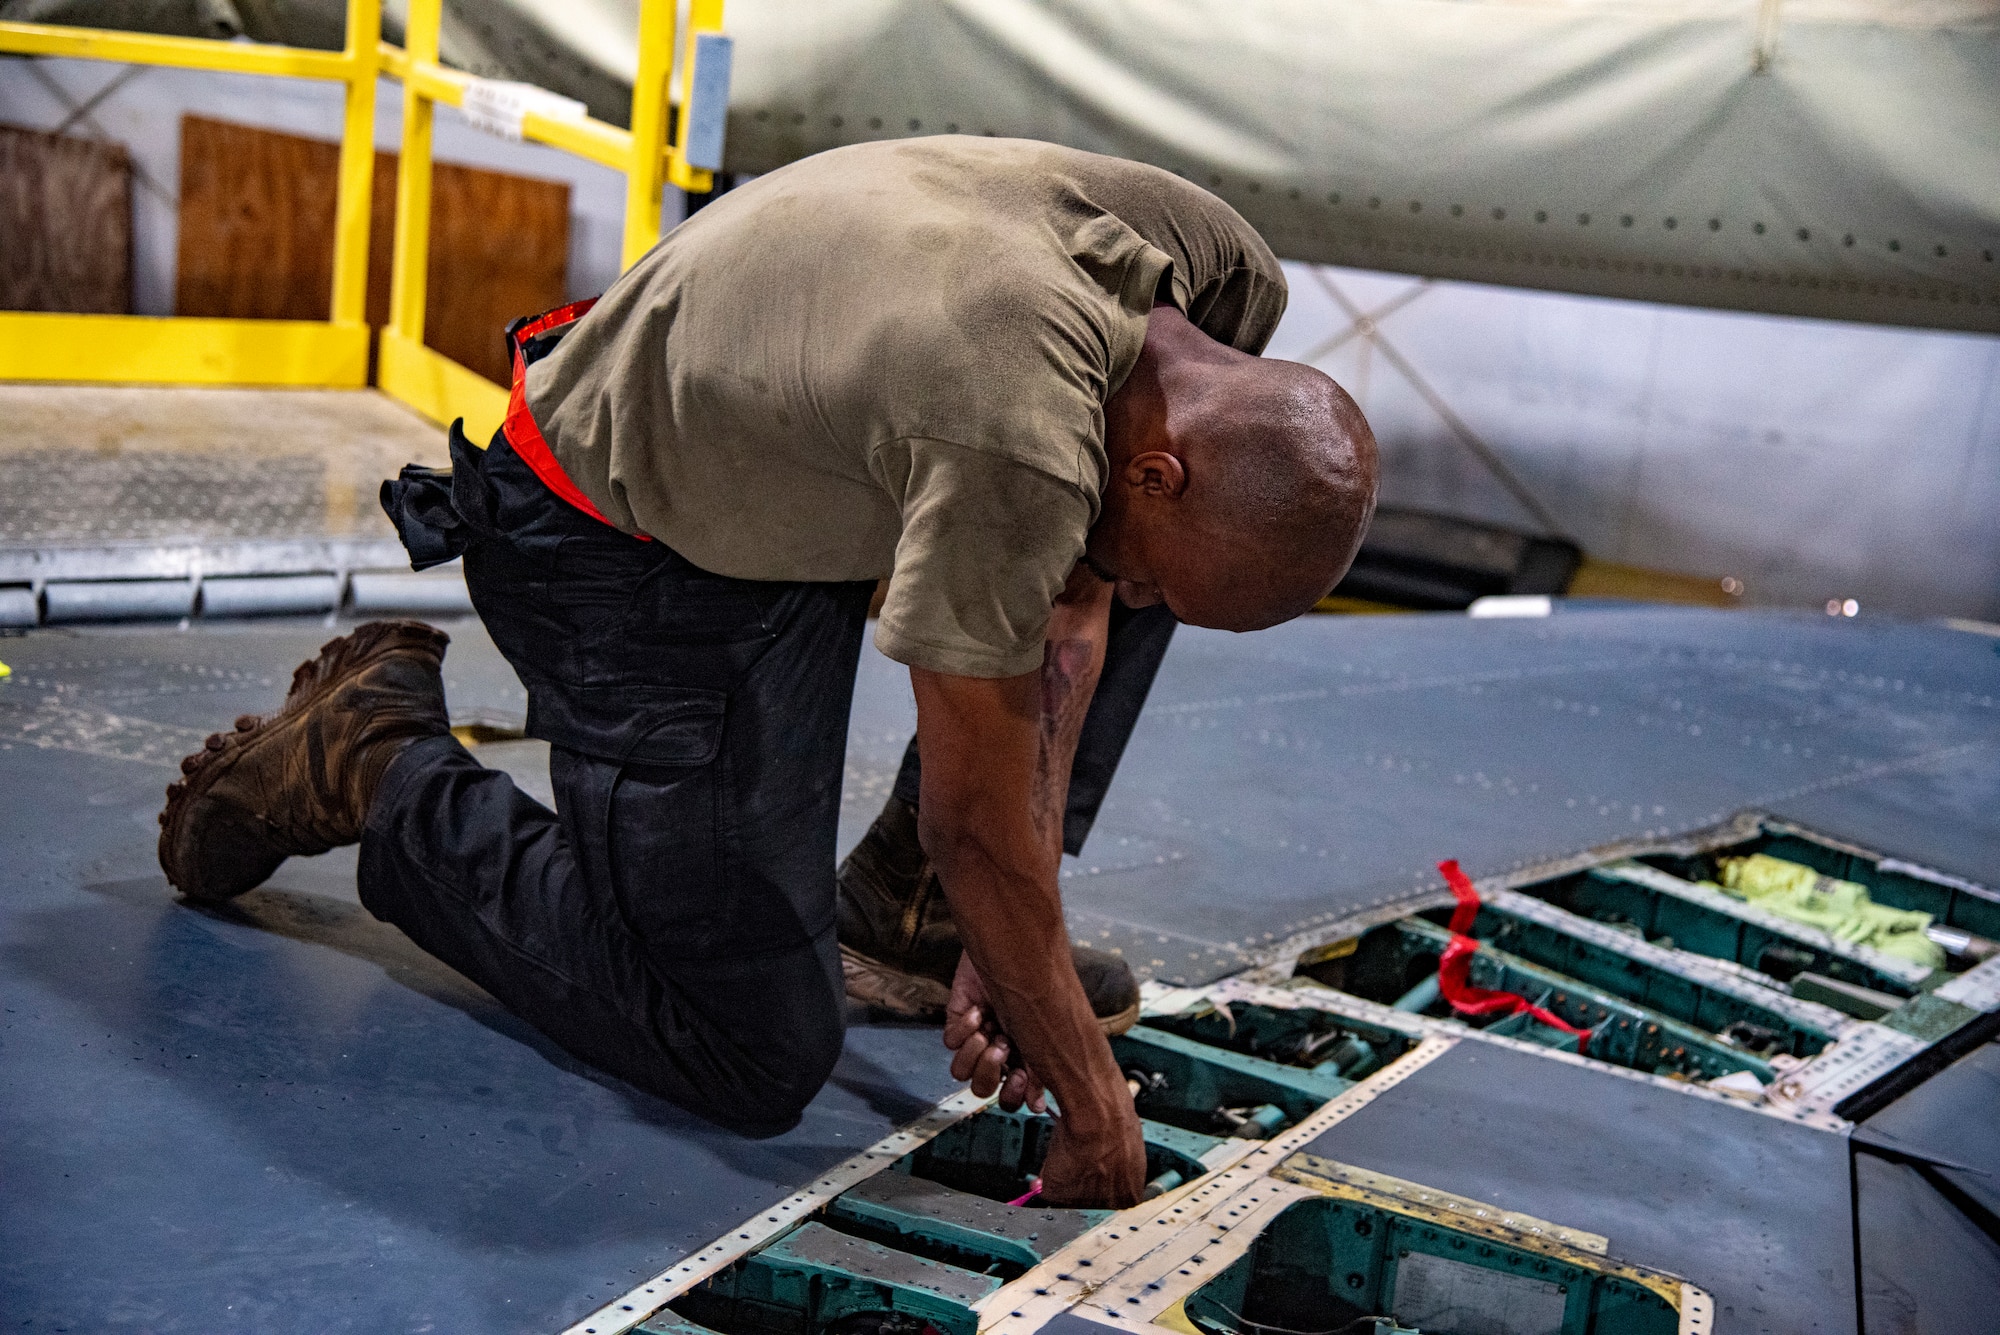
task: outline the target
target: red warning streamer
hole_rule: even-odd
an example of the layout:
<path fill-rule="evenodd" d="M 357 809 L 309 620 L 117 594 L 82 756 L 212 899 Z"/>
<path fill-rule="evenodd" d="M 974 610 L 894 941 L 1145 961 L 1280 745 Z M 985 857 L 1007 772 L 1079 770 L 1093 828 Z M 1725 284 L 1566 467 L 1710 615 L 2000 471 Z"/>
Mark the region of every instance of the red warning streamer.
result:
<path fill-rule="evenodd" d="M 1514 1014 L 1525 1011 L 1539 1022 L 1577 1037 L 1579 1054 L 1585 1052 L 1590 1031 L 1576 1027 L 1515 993 L 1470 985 L 1468 973 L 1479 943 L 1469 935 L 1480 906 L 1479 895 L 1455 859 L 1437 864 L 1458 903 L 1450 923 L 1452 937 L 1441 959 L 1438 976 L 1441 994 L 1456 1012 L 1469 1015 Z"/>

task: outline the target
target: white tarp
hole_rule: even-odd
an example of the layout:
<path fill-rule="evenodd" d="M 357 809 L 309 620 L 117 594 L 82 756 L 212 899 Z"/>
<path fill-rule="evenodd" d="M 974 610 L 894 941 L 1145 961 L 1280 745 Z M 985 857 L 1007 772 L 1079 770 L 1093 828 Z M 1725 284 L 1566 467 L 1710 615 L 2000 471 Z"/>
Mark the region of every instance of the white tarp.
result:
<path fill-rule="evenodd" d="M 840 143 L 954 130 L 1041 138 L 1156 163 L 1214 188 L 1255 223 L 1284 258 L 1698 305 L 2000 332 L 2000 0 L 727 0 L 726 25 L 737 41 L 728 166 L 753 173 Z M 477 73 L 534 81 L 621 121 L 636 58 L 637 0 L 450 0 L 445 55 Z M 169 14 L 237 13 L 253 37 L 323 30 L 332 0 L 0 0 L 6 16 L 170 24 Z"/>
<path fill-rule="evenodd" d="M 2000 5 L 1988 0 L 1711 0 L 846 0 L 731 0 L 727 22 L 739 40 L 731 161 L 753 171 L 853 139 L 959 130 L 1033 136 L 1157 163 L 1216 189 L 1289 258 L 1663 301 L 1997 331 L 2000 327 Z"/>

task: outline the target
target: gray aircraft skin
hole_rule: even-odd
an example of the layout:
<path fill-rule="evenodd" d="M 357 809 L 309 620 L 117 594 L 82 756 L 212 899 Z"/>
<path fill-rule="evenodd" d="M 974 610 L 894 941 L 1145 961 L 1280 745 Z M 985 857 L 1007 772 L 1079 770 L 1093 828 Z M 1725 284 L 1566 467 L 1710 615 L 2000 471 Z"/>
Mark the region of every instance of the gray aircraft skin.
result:
<path fill-rule="evenodd" d="M 1042 1132 L 955 1097 L 936 1032 L 855 1012 L 845 1059 L 798 1129 L 776 1140 L 746 1142 L 581 1067 L 358 907 L 351 854 L 296 861 L 228 908 L 178 903 L 153 863 L 153 819 L 176 760 L 219 720 L 271 707 L 293 665 L 339 628 L 318 619 L 39 629 L 1 642 L 14 675 L 0 687 L 4 1041 L 0 1046 L 0 1309 L 39 1328 L 168 1331 L 430 1331 L 821 1330 L 851 1310 L 912 1314 L 955 1335 L 1079 1320 L 1137 1330 L 1089 1297 L 1123 1274 L 1147 1326 L 1248 1334 L 1373 1302 L 1414 1329 L 1976 1331 L 2000 1282 L 1990 1110 L 2000 965 L 1901 965 L 1700 889 L 1715 856 L 1758 849 L 1868 882 L 1883 903 L 1927 904 L 1965 936 L 2000 935 L 1995 642 L 1986 636 L 1877 618 L 1561 605 L 1547 618 L 1315 617 L 1247 637 L 1182 628 L 1089 845 L 1063 872 L 1072 933 L 1124 953 L 1147 982 L 1148 1017 L 1118 1047 L 1148 1124 L 1161 1204 L 1115 1218 L 1006 1205 L 1028 1189 Z M 489 762 L 546 795 L 545 747 L 518 740 L 523 693 L 474 620 L 449 618 L 448 696 Z M 866 828 L 895 769 L 914 716 L 900 669 L 868 652 L 854 702 L 842 844 Z M 1519 993 L 1591 1035 L 1587 1043 L 1522 1016 L 1458 1013 L 1430 987 L 1453 903 L 1435 864 L 1460 860 L 1483 898 L 1470 984 Z M 1281 1223 L 1259 1215 L 1211 1289 L 1114 1247 L 1131 1230 L 1229 1223 L 1279 1197 L 1308 1207 Z M 1438 1325 L 1445 1302 L 1496 1302 L 1528 1325 Z M 1315 1262 L 1312 1238 L 1408 1245 Z M 1258 1266 L 1305 1275 L 1321 1289 L 1268 1289 Z"/>

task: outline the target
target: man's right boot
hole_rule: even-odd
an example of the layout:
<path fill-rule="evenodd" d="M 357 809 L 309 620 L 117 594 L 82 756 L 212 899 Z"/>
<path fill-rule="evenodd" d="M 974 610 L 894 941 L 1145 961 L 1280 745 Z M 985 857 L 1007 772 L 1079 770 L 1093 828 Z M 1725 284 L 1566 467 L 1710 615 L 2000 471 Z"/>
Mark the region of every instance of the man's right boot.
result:
<path fill-rule="evenodd" d="M 837 872 L 839 939 L 847 993 L 852 998 L 907 1018 L 941 1022 L 963 946 L 937 874 L 918 842 L 916 808 L 892 795 L 870 830 L 848 855 Z M 1125 1033 L 1139 1018 L 1139 988 L 1124 959 L 1106 952 L 1072 944 L 1072 962 L 1101 1028 L 1109 1035 Z"/>
<path fill-rule="evenodd" d="M 299 666 L 285 701 L 274 715 L 239 717 L 233 733 L 210 735 L 203 750 L 181 761 L 183 778 L 170 786 L 160 820 L 159 860 L 172 886 L 191 899 L 218 903 L 259 885 L 289 856 L 315 854 L 359 841 L 377 785 L 396 754 L 418 737 L 449 733 L 440 666 L 449 637 L 421 622 L 373 622 L 325 645 L 317 658 Z"/>

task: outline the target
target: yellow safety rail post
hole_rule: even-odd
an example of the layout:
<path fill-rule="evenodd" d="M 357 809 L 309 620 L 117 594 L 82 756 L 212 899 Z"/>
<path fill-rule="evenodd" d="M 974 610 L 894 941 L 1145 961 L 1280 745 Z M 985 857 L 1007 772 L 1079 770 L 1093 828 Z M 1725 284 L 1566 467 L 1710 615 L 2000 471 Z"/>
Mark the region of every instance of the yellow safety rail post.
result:
<path fill-rule="evenodd" d="M 468 436 L 482 445 L 504 418 L 507 391 L 423 344 L 432 178 L 432 129 L 435 104 L 461 105 L 480 79 L 437 63 L 442 0 L 410 0 L 404 48 L 381 45 L 380 69 L 404 84 L 403 149 L 399 170 L 390 323 L 382 332 L 378 376 L 381 389 L 439 423 L 464 417 Z M 662 182 L 697 191 L 711 188 L 710 172 L 691 167 L 679 146 L 668 148 L 667 133 L 672 111 L 668 97 L 676 24 L 676 0 L 641 0 L 639 54 L 630 131 L 588 117 L 550 114 L 528 100 L 520 117 L 520 138 L 562 150 L 625 173 L 627 184 L 622 253 L 627 266 L 659 240 Z M 698 35 L 719 36 L 723 0 L 696 0 L 689 35 L 689 65 Z"/>
<path fill-rule="evenodd" d="M 457 105 L 462 99 L 467 78 L 452 79 L 438 64 L 442 0 L 410 0 L 404 45 L 400 60 L 391 60 L 385 48 L 384 68 L 403 78 L 402 138 L 392 259 L 390 320 L 380 336 L 378 382 L 380 389 L 440 423 L 463 417 L 470 436 L 482 445 L 504 416 L 507 393 L 488 380 L 424 344 L 433 172 L 434 102 L 441 100 Z"/>
<path fill-rule="evenodd" d="M 642 0 L 639 24 L 639 53 L 631 106 L 631 156 L 627 177 L 621 265 L 627 268 L 659 241 L 664 165 L 661 154 L 666 145 L 669 119 L 668 82 L 673 60 L 676 14 L 675 0 Z"/>
<path fill-rule="evenodd" d="M 705 193 L 713 189 L 713 173 L 708 169 L 691 164 L 688 157 L 693 117 L 697 101 L 694 92 L 697 58 L 704 36 L 719 35 L 722 29 L 723 0 L 690 0 L 689 27 L 678 76 L 677 97 L 679 112 L 673 149 L 670 155 L 668 175 L 672 184 L 685 191 Z M 626 264 L 637 257 L 630 252 L 631 238 L 628 227 Z M 658 218 L 657 206 L 652 216 Z"/>
<path fill-rule="evenodd" d="M 342 82 L 345 91 L 329 321 L 303 321 L 0 312 L 0 379 L 107 382 L 358 387 L 365 384 L 369 335 L 364 316 L 381 0 L 348 0 L 344 49 L 337 53 L 261 44 L 171 37 L 64 26 L 0 22 L 0 52 Z"/>
<path fill-rule="evenodd" d="M 422 343 L 426 312 L 430 209 L 433 175 L 433 142 L 434 104 L 414 83 L 405 79 L 393 247 L 389 322 L 385 332 L 407 342 Z M 440 39 L 441 3 L 418 0 L 409 10 L 404 47 L 414 62 L 436 63 Z"/>
<path fill-rule="evenodd" d="M 352 70 L 346 86 L 337 193 L 330 322 L 343 330 L 359 330 L 364 365 L 361 383 L 365 383 L 365 361 L 369 336 L 366 318 L 376 102 L 381 10 L 380 0 L 349 0 L 343 56 Z"/>

